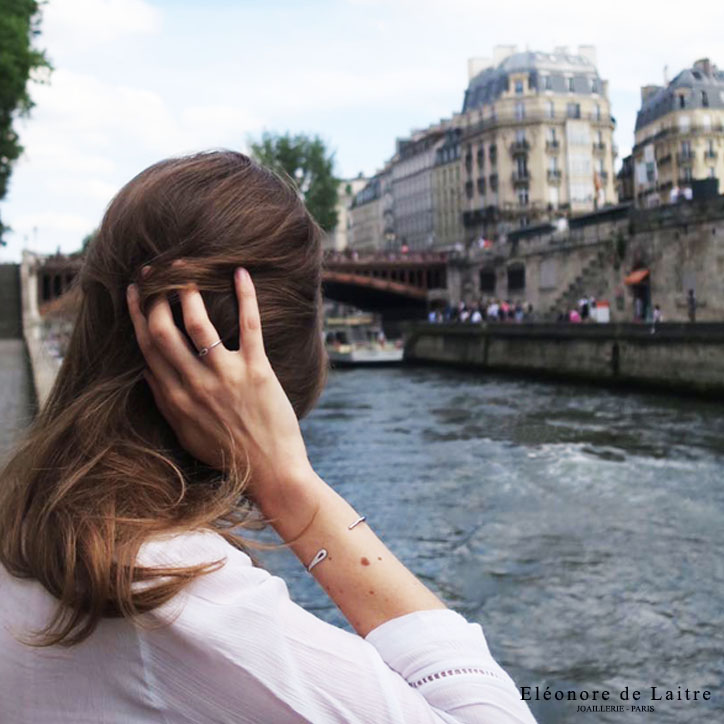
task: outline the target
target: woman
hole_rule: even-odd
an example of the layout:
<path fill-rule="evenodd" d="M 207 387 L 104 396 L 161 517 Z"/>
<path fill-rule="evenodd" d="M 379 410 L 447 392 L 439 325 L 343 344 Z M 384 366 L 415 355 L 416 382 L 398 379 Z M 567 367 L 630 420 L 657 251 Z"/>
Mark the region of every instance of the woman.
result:
<path fill-rule="evenodd" d="M 112 201 L 79 275 L 82 301 L 70 345 L 51 396 L 2 474 L 0 503 L 0 722 L 37 722 L 529 722 L 533 720 L 511 680 L 490 656 L 481 629 L 450 610 L 393 556 L 354 509 L 317 476 L 309 462 L 297 421 L 316 401 L 325 379 L 326 359 L 321 340 L 321 234 L 292 187 L 239 153 L 217 152 L 161 162 L 134 178 Z M 252 564 L 240 532 L 258 523 L 257 508 L 349 619 L 358 636 L 324 623 L 291 602 L 283 582 Z"/>

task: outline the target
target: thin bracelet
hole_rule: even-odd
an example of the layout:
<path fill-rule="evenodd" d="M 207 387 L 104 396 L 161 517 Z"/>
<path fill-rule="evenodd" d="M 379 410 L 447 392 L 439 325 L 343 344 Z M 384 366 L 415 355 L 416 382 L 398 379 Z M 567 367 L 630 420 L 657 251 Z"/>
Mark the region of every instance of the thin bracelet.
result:
<path fill-rule="evenodd" d="M 310 563 L 305 569 L 309 572 L 318 564 L 324 560 L 328 557 L 328 551 L 324 548 L 319 550 Z M 356 526 L 367 519 L 364 515 L 356 519 L 353 523 L 348 526 L 348 530 L 352 530 Z"/>
<path fill-rule="evenodd" d="M 326 558 L 327 558 L 328 554 L 327 549 L 321 548 L 318 552 L 307 567 L 307 571 L 310 572 L 315 566 Z"/>
<path fill-rule="evenodd" d="M 366 516 L 362 515 L 364 516 L 361 516 L 351 524 L 348 526 L 348 530 L 350 530 L 360 523 L 366 520 Z"/>

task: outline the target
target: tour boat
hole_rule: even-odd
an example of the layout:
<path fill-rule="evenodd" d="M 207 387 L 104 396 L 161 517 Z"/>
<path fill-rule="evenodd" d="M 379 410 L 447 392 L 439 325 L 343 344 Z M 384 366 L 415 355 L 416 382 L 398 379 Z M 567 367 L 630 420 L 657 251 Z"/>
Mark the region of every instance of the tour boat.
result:
<path fill-rule="evenodd" d="M 325 344 L 331 362 L 334 366 L 396 364 L 402 361 L 404 352 L 402 340 L 387 340 L 380 324 L 372 315 L 364 314 L 344 317 L 330 317 L 325 320 Z"/>

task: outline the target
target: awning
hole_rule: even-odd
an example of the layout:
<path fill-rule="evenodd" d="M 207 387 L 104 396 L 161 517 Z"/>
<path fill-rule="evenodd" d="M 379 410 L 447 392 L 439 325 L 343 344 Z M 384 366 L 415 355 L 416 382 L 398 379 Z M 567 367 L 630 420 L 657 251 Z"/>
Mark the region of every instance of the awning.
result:
<path fill-rule="evenodd" d="M 649 276 L 650 270 L 648 269 L 639 269 L 632 272 L 626 276 L 624 280 L 625 284 L 630 285 L 635 285 L 640 283 Z"/>

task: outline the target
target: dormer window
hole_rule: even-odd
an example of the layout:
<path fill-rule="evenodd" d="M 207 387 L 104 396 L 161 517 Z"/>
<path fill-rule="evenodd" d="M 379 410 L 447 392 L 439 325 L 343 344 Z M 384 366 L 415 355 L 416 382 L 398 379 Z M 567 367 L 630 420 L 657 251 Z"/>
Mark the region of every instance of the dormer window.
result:
<path fill-rule="evenodd" d="M 708 95 L 706 91 L 701 91 L 701 103 L 703 107 L 707 107 L 709 106 L 709 102 Z"/>
<path fill-rule="evenodd" d="M 523 84 L 523 80 L 516 80 L 515 83 L 515 93 L 518 95 L 522 94 L 524 90 Z"/>
<path fill-rule="evenodd" d="M 568 88 L 569 92 L 573 92 L 575 91 L 575 87 L 574 78 L 569 76 L 568 81 Z"/>

